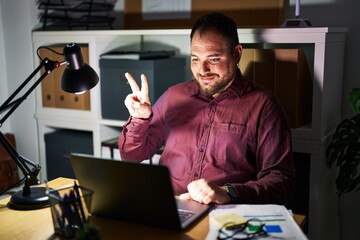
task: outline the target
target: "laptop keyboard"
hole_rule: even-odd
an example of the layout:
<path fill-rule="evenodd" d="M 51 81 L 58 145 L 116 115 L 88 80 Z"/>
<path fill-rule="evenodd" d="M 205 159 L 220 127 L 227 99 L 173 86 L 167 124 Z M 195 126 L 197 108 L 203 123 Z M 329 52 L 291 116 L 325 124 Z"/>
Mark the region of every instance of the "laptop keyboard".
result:
<path fill-rule="evenodd" d="M 180 219 L 180 223 L 181 221 L 182 223 L 189 219 L 190 218 L 194 215 L 195 215 L 195 212 L 184 210 L 182 209 L 178 209 L 178 214 Z"/>

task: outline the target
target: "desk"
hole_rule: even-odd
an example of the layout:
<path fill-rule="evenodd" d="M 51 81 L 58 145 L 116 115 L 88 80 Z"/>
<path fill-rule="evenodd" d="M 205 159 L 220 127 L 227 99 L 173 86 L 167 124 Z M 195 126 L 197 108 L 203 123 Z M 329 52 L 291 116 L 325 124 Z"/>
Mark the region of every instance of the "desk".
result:
<path fill-rule="evenodd" d="M 38 240 L 45 239 L 61 239 L 54 234 L 53 226 L 50 209 L 46 208 L 37 210 L 21 211 L 14 210 L 7 208 L 6 204 L 10 201 L 10 197 L 0 200 L 0 239 L 34 239 Z M 162 239 L 166 240 L 177 239 L 187 240 L 194 239 L 204 239 L 209 231 L 209 220 L 207 216 L 202 219 L 195 225 L 186 231 L 177 232 L 124 222 L 116 220 L 91 216 L 91 222 L 99 226 L 100 228 L 102 239 Z M 73 180 L 65 178 L 58 178 L 49 182 L 49 187 L 56 189 L 67 186 L 73 186 Z M 305 223 L 305 216 L 294 214 L 295 221 L 301 226 Z"/>

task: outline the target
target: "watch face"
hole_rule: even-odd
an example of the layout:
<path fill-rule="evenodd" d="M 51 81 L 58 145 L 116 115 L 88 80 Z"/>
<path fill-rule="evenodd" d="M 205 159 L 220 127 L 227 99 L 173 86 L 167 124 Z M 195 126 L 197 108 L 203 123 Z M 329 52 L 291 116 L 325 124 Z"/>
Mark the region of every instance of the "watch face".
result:
<path fill-rule="evenodd" d="M 236 201 L 238 200 L 238 196 L 235 190 L 232 186 L 226 186 L 227 192 L 230 197 L 232 201 Z"/>

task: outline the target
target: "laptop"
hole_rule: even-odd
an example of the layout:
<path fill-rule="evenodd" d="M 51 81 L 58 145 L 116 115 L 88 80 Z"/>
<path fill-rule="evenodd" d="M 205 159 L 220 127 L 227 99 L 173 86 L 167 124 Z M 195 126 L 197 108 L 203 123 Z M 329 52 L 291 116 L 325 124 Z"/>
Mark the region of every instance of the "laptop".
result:
<path fill-rule="evenodd" d="M 93 215 L 161 228 L 175 230 L 182 230 L 187 228 L 198 220 L 211 209 L 211 205 L 201 204 L 192 200 L 181 200 L 175 197 L 173 191 L 168 168 L 164 166 L 144 164 L 126 161 L 113 160 L 95 157 L 90 155 L 78 154 L 71 154 L 70 158 L 73 169 L 80 186 L 88 188 L 94 191 L 90 212 Z"/>

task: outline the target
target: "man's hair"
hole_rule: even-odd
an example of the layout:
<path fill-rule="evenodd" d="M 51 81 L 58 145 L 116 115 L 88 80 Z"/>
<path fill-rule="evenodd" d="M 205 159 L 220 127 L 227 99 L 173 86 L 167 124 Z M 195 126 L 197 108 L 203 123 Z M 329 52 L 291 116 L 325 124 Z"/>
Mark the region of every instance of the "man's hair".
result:
<path fill-rule="evenodd" d="M 229 45 L 229 49 L 232 51 L 239 42 L 236 23 L 230 18 L 222 13 L 218 13 L 214 12 L 201 17 L 196 21 L 191 31 L 190 40 L 192 41 L 194 35 L 197 31 L 201 35 L 207 32 L 213 32 L 219 34 L 224 37 L 227 41 Z"/>

